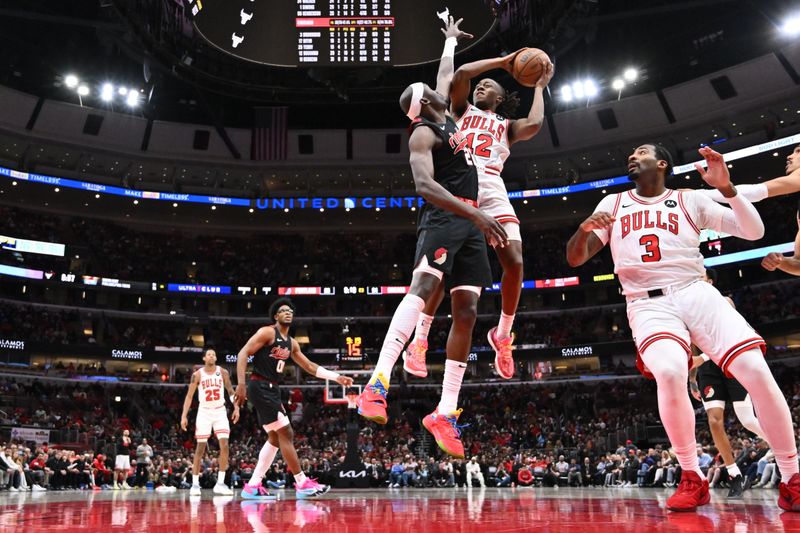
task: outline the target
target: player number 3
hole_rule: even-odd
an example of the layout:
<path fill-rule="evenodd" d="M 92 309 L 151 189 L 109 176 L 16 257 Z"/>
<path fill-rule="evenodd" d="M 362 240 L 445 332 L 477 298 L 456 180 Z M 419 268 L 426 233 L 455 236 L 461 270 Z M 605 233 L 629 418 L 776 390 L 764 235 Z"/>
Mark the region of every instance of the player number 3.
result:
<path fill-rule="evenodd" d="M 657 262 L 661 260 L 660 242 L 658 236 L 653 234 L 641 236 L 639 243 L 645 248 L 647 253 L 641 256 L 643 262 Z"/>

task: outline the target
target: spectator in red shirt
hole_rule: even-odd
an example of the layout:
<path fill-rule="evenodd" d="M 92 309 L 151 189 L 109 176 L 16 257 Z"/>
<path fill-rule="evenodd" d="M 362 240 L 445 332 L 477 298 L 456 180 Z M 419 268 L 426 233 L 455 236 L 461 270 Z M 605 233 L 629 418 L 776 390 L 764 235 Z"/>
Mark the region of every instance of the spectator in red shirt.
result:
<path fill-rule="evenodd" d="M 108 488 L 114 473 L 109 469 L 105 463 L 105 458 L 102 454 L 98 454 L 92 463 L 92 467 L 96 486 L 104 488 Z"/>
<path fill-rule="evenodd" d="M 527 465 L 524 465 L 519 471 L 517 477 L 517 481 L 519 486 L 525 487 L 532 486 L 534 482 L 534 477 Z"/>

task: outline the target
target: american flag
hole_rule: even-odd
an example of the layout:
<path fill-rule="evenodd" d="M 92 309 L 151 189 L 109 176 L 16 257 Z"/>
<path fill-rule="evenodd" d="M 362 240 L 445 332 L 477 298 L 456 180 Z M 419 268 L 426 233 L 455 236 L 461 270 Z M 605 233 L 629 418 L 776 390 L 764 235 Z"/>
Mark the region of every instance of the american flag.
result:
<path fill-rule="evenodd" d="M 285 160 L 287 156 L 287 133 L 288 107 L 255 107 L 254 112 L 254 125 L 252 130 L 251 159 L 256 161 L 273 160 Z"/>

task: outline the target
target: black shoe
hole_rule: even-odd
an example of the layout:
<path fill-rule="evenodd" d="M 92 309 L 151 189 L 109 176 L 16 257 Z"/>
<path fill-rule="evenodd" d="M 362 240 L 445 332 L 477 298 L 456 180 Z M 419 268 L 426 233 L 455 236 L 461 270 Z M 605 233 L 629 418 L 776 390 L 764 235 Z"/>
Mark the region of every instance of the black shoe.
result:
<path fill-rule="evenodd" d="M 730 480 L 730 489 L 728 495 L 728 499 L 737 499 L 742 497 L 744 489 L 742 483 L 743 479 L 741 475 L 738 475 Z"/>

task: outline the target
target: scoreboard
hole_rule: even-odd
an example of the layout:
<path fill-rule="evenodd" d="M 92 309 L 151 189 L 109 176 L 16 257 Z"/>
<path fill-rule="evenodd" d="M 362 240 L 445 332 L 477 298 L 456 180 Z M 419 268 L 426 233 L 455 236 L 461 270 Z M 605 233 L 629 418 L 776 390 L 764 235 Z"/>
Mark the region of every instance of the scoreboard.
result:
<path fill-rule="evenodd" d="M 331 66 L 399 66 L 419 64 L 435 61 L 440 57 L 444 39 L 440 30 L 449 16 L 465 19 L 461 28 L 477 37 L 460 45 L 459 51 L 473 45 L 489 32 L 495 22 L 488 5 L 491 0 L 185 0 L 193 16 L 194 26 L 199 35 L 224 52 L 243 59 L 268 65 L 292 67 Z"/>

